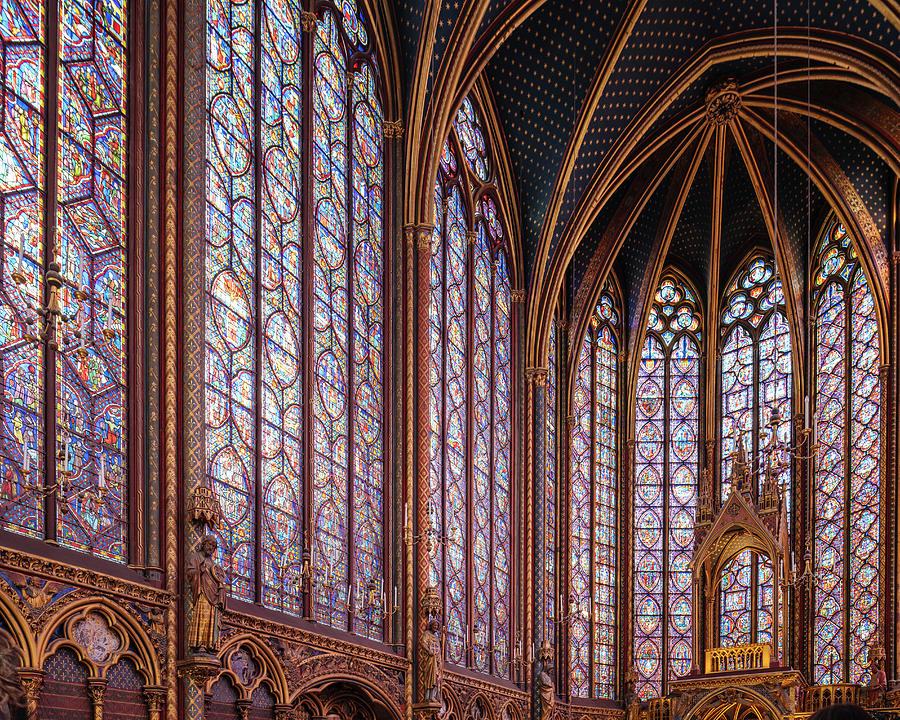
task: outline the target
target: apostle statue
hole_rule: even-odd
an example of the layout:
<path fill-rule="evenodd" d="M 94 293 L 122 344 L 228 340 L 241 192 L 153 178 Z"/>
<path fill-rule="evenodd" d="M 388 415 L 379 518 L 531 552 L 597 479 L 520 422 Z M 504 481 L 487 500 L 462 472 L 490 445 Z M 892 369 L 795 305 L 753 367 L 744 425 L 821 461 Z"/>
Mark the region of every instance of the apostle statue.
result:
<path fill-rule="evenodd" d="M 208 534 L 202 537 L 196 549 L 188 555 L 186 573 L 191 592 L 193 611 L 188 631 L 187 644 L 190 652 L 197 654 L 214 654 L 218 648 L 219 632 L 219 614 L 225 607 L 226 592 L 224 570 L 213 560 L 218 546 L 214 536 Z"/>
<path fill-rule="evenodd" d="M 441 701 L 440 689 L 443 671 L 443 651 L 441 639 L 439 635 L 440 623 L 436 617 L 432 617 L 428 622 L 419 643 L 420 667 L 424 692 L 423 700 L 428 704 L 440 705 Z"/>
<path fill-rule="evenodd" d="M 554 683 L 552 677 L 552 648 L 545 639 L 539 654 L 539 662 L 535 678 L 535 687 L 540 707 L 539 720 L 550 720 L 553 715 L 556 699 Z"/>

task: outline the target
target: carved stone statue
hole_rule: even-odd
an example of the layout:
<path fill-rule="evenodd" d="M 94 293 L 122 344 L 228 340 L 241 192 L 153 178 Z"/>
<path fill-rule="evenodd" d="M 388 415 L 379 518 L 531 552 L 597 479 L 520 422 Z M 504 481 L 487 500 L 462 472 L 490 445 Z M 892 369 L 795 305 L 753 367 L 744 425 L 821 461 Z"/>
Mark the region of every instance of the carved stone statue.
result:
<path fill-rule="evenodd" d="M 880 642 L 876 641 L 869 649 L 868 654 L 868 669 L 870 674 L 870 678 L 867 685 L 869 697 L 876 701 L 882 700 L 887 690 L 887 681 L 885 669 L 885 658 L 886 656 L 884 648 Z"/>
<path fill-rule="evenodd" d="M 441 695 L 440 691 L 443 672 L 443 651 L 441 639 L 439 635 L 440 627 L 440 622 L 434 617 L 429 620 L 419 644 L 420 668 L 424 691 L 423 699 L 427 704 L 441 704 Z"/>
<path fill-rule="evenodd" d="M 542 653 L 544 661 L 540 663 L 535 679 L 535 685 L 540 705 L 540 720 L 551 720 L 556 703 L 555 689 L 551 673 L 552 665 L 550 653 Z"/>
<path fill-rule="evenodd" d="M 196 549 L 188 555 L 186 573 L 191 592 L 193 610 L 187 636 L 187 642 L 190 652 L 202 654 L 214 654 L 218 648 L 220 630 L 219 623 L 219 614 L 225 607 L 226 592 L 224 570 L 213 560 L 217 547 L 217 540 L 211 535 L 205 535 L 201 539 Z"/>

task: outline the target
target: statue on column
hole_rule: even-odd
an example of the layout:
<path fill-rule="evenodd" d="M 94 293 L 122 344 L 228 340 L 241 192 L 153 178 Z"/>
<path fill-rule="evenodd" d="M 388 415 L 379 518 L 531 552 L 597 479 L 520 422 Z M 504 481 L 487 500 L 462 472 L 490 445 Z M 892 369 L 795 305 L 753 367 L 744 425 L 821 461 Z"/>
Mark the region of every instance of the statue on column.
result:
<path fill-rule="evenodd" d="M 443 671 L 443 647 L 440 635 L 440 623 L 437 618 L 432 616 L 428 622 L 419 643 L 420 667 L 423 690 L 423 699 L 426 704 L 438 705 L 442 702 L 440 693 Z"/>
<path fill-rule="evenodd" d="M 887 680 L 885 668 L 885 664 L 886 654 L 883 646 L 878 639 L 870 647 L 868 653 L 868 668 L 870 676 L 867 686 L 868 694 L 871 705 L 883 701 L 887 690 Z"/>
<path fill-rule="evenodd" d="M 417 652 L 420 700 L 416 714 L 422 718 L 436 718 L 443 703 L 442 691 L 443 667 L 442 605 L 440 595 L 435 587 L 428 587 L 420 599 L 420 613 L 424 627 L 418 643 Z"/>
<path fill-rule="evenodd" d="M 226 594 L 225 575 L 224 570 L 216 563 L 214 558 L 217 548 L 217 542 L 214 536 L 207 534 L 202 537 L 196 549 L 189 554 L 187 560 L 186 576 L 190 587 L 193 610 L 187 635 L 187 644 L 191 654 L 214 655 L 218 649 L 220 630 L 220 612 L 225 609 Z"/>
<path fill-rule="evenodd" d="M 552 676 L 553 648 L 545 638 L 538 654 L 538 662 L 535 677 L 535 688 L 539 704 L 539 720 L 552 720 L 556 700 L 555 687 Z"/>

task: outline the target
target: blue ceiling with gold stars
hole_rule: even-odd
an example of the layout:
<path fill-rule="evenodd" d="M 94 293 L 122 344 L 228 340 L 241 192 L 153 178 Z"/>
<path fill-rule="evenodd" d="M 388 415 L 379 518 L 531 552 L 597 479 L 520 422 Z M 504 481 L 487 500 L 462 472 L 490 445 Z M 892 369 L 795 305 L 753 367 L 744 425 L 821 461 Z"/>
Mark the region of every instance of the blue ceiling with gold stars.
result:
<path fill-rule="evenodd" d="M 769 34 L 776 16 L 780 32 L 803 36 L 808 26 L 865 53 L 869 42 L 880 52 L 900 54 L 900 32 L 867 0 L 647 0 L 643 3 L 624 0 L 488 0 L 476 37 L 486 37 L 499 18 L 527 6 L 535 10 L 497 46 L 485 72 L 509 152 L 522 222 L 522 245 L 527 282 L 534 285 L 538 246 L 567 147 L 593 81 L 606 58 L 608 78 L 591 117 L 571 175 L 563 193 L 559 218 L 549 230 L 551 260 L 572 212 L 582 201 L 591 181 L 626 130 L 682 69 L 713 45 L 742 33 Z M 809 129 L 851 182 L 875 223 L 884 231 L 887 223 L 891 174 L 885 161 L 863 143 L 825 121 L 811 120 Z M 740 153 L 729 139 L 725 171 L 720 266 L 723 275 L 753 245 L 769 246 L 761 209 Z M 710 146 L 688 193 L 666 259 L 690 271 L 703 289 L 711 265 L 709 253 L 712 216 L 713 154 Z M 828 209 L 824 198 L 807 180 L 805 170 L 779 152 L 779 201 L 791 254 L 804 264 L 812 220 L 820 224 Z M 702 107 L 707 89 L 724 78 L 735 78 L 739 85 L 773 73 L 773 54 L 766 53 L 712 64 L 682 92 L 666 98 L 666 107 L 647 129 L 650 135 L 671 125 L 680 115 Z M 667 178 L 652 196 L 613 263 L 629 303 L 645 271 L 659 227 L 671 178 Z M 622 189 L 612 195 L 574 251 L 566 278 L 568 297 L 573 298 L 581 283 L 594 281 L 586 270 L 624 194 Z M 406 83 L 410 84 L 427 3 L 435 0 L 395 0 Z M 443 0 L 439 5 L 429 84 L 449 54 L 454 28 L 471 14 L 473 0 Z M 773 144 L 742 123 L 764 172 L 771 178 L 775 156 Z M 779 57 L 779 77 L 806 69 L 805 59 Z M 813 81 L 811 93 L 832 103 L 840 96 L 826 81 Z M 634 25 L 616 53 L 613 44 L 632 8 L 639 9 Z M 805 100 L 807 85 L 795 80 L 780 91 L 785 98 Z M 900 111 L 888 98 L 878 95 L 876 103 Z M 757 108 L 753 111 L 770 123 L 772 112 Z M 856 94 L 874 98 L 874 90 L 856 87 Z M 796 116 L 795 125 L 806 126 L 806 116 Z M 810 67 L 819 67 L 823 60 L 809 60 Z M 771 86 L 758 92 L 771 95 Z M 545 274 L 550 263 L 539 268 Z"/>

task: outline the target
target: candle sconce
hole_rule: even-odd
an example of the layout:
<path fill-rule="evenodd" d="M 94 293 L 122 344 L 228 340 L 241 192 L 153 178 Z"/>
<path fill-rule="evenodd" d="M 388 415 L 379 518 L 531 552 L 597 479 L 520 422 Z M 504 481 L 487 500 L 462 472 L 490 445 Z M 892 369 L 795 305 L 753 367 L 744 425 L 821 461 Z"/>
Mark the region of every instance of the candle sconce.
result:
<path fill-rule="evenodd" d="M 456 526 L 451 527 L 449 534 L 440 534 L 434 520 L 436 512 L 433 502 L 429 502 L 428 522 L 422 533 L 414 535 L 412 531 L 412 526 L 408 514 L 408 505 L 404 505 L 404 522 L 403 533 L 404 543 L 411 546 L 422 542 L 422 548 L 428 558 L 433 560 L 436 556 L 439 548 L 449 543 L 457 543 L 459 538 Z"/>
<path fill-rule="evenodd" d="M 59 349 L 61 340 L 82 359 L 88 357 L 86 318 L 82 317 L 77 327 L 69 332 L 62 330 L 77 319 L 78 312 L 67 314 L 62 310 L 60 296 L 66 279 L 61 272 L 57 246 L 54 251 L 43 277 L 43 283 L 46 289 L 46 302 L 40 305 L 33 304 L 26 293 L 20 292 L 26 305 L 35 317 L 25 319 L 24 339 L 28 341 L 44 341 L 53 349 Z M 17 242 L 17 255 L 16 268 L 11 274 L 11 278 L 20 289 L 29 281 L 25 271 L 25 243 L 24 232 L 19 232 Z M 108 342 L 117 336 L 114 326 L 113 287 L 107 288 L 106 310 L 102 330 L 103 338 Z M 90 298 L 86 288 L 78 288 L 73 291 L 73 296 L 78 303 L 82 303 Z M 41 329 L 36 333 L 31 332 L 30 328 L 37 324 Z"/>

